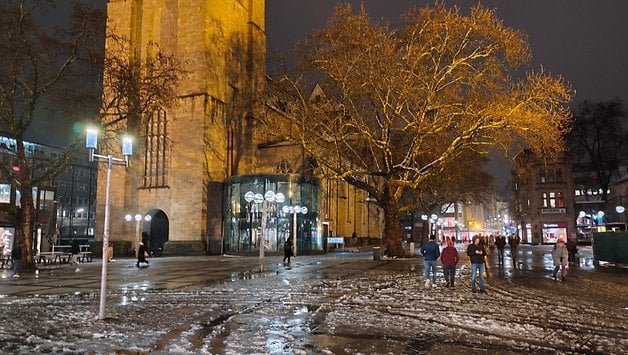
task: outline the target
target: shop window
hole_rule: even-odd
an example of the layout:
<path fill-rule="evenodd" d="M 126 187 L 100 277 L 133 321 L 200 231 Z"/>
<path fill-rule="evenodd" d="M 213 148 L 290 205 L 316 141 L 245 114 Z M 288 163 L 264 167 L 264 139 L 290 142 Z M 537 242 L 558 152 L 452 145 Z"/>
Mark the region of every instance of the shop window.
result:
<path fill-rule="evenodd" d="M 542 198 L 543 208 L 565 208 L 564 199 L 562 192 L 543 192 L 542 194 Z"/>
<path fill-rule="evenodd" d="M 11 188 L 11 184 L 0 184 L 0 203 L 10 203 Z"/>

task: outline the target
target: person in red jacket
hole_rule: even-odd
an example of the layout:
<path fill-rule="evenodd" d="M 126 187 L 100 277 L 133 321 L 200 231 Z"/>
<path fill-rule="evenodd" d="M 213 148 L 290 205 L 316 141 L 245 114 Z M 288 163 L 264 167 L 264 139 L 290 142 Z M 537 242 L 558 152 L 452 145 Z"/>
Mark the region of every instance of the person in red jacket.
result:
<path fill-rule="evenodd" d="M 446 283 L 446 287 L 451 287 L 453 289 L 454 285 L 456 266 L 459 260 L 459 256 L 457 251 L 452 240 L 448 238 L 447 243 L 447 247 L 442 250 L 441 257 L 441 262 L 443 266 L 443 270 Z"/>

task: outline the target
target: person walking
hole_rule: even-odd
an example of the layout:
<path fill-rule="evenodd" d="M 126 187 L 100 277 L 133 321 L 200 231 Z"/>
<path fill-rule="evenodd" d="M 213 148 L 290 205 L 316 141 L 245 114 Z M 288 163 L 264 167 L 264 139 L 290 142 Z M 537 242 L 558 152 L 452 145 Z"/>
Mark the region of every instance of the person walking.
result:
<path fill-rule="evenodd" d="M 454 246 L 454 242 L 450 239 L 447 239 L 447 247 L 444 248 L 441 254 L 441 262 L 443 266 L 443 271 L 446 282 L 446 287 L 450 288 L 454 288 L 456 266 L 459 260 L 458 252 Z"/>
<path fill-rule="evenodd" d="M 510 247 L 512 261 L 513 263 L 513 268 L 516 269 L 518 268 L 517 253 L 518 255 L 518 247 L 520 240 L 519 236 L 515 234 L 512 234 L 509 238 L 508 242 Z"/>
<path fill-rule="evenodd" d="M 21 268 L 22 251 L 20 246 L 17 245 L 15 242 L 11 251 L 11 256 L 13 264 L 13 268 L 12 275 L 13 278 L 18 278 L 20 277 L 19 273 L 18 273 Z"/>
<path fill-rule="evenodd" d="M 144 263 L 148 264 L 146 266 L 150 265 L 149 264 L 148 260 L 145 258 L 150 255 L 150 252 L 146 244 L 147 243 L 148 243 L 149 238 L 148 233 L 144 232 L 142 234 L 142 240 L 139 244 L 138 252 L 137 257 L 137 261 L 136 266 L 140 268 L 140 263 Z"/>
<path fill-rule="evenodd" d="M 290 263 L 290 259 L 293 254 L 292 247 L 293 241 L 292 237 L 289 237 L 284 243 L 284 254 L 283 263 L 285 264 L 287 259 L 287 263 Z"/>
<path fill-rule="evenodd" d="M 555 245 L 552 253 L 554 268 L 553 273 L 553 277 L 556 281 L 559 268 L 561 272 L 561 280 L 566 282 L 566 267 L 568 260 L 569 254 L 563 239 L 558 239 Z"/>
<path fill-rule="evenodd" d="M 78 264 L 80 255 L 80 244 L 78 240 L 74 239 L 71 244 L 70 252 L 71 256 L 71 263 L 74 265 Z"/>
<path fill-rule="evenodd" d="M 484 279 L 483 272 L 484 274 L 484 258 L 486 255 L 486 251 L 484 247 L 481 242 L 480 237 L 476 236 L 473 240 L 473 244 L 470 244 L 467 249 L 467 254 L 469 257 L 472 265 L 471 276 L 471 288 L 473 293 L 476 293 L 476 279 L 479 275 L 479 284 L 480 292 L 482 293 L 486 292 L 485 290 Z"/>
<path fill-rule="evenodd" d="M 429 241 L 421 246 L 420 252 L 424 259 L 424 275 L 425 287 L 430 287 L 430 284 L 436 287 L 436 263 L 440 255 L 440 250 L 438 246 L 435 241 L 435 235 L 431 235 Z M 432 281 L 430 282 L 429 276 L 430 274 L 430 269 L 432 273 Z"/>
<path fill-rule="evenodd" d="M 567 261 L 571 264 L 575 264 L 576 260 L 576 255 L 578 251 L 577 245 L 576 238 L 569 238 L 567 241 L 566 246 L 569 256 Z"/>
<path fill-rule="evenodd" d="M 499 234 L 498 234 L 495 239 L 495 245 L 497 249 L 498 255 L 498 264 L 500 268 L 503 268 L 504 264 L 504 250 L 506 243 L 505 237 L 503 235 Z"/>

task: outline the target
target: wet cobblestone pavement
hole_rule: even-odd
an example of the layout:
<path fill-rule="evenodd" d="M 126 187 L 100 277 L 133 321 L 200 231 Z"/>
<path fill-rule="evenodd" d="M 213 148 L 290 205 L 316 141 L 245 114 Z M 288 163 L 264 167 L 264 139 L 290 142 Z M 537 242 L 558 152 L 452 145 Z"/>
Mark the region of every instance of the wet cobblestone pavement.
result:
<path fill-rule="evenodd" d="M 628 272 L 624 269 L 593 269 L 589 248 L 582 247 L 579 263 L 569 270 L 566 283 L 551 278 L 551 246 L 522 246 L 519 253 L 520 267 L 513 269 L 507 252 L 505 268 L 499 269 L 493 264 L 486 280 L 488 293 L 471 294 L 468 259 L 462 257 L 455 290 L 440 286 L 427 288 L 422 283 L 422 257 L 373 261 L 370 252 L 349 252 L 296 257 L 290 265 L 281 264 L 281 256 L 267 256 L 267 271 L 259 274 L 257 257 L 211 257 L 153 258 L 148 268 L 136 269 L 134 260 L 122 259 L 109 263 L 107 319 L 97 321 L 101 262 L 41 270 L 36 274 L 25 274 L 18 280 L 9 279 L 5 270 L 0 281 L 0 350 L 4 353 L 109 353 L 316 354 L 452 354 L 587 353 L 628 354 Z"/>

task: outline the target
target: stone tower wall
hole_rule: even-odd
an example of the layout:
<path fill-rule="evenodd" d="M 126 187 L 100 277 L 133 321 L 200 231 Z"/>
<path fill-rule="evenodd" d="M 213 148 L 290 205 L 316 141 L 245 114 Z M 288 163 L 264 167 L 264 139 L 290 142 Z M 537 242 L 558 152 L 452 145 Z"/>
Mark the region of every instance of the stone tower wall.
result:
<path fill-rule="evenodd" d="M 130 169 L 114 168 L 112 179 L 110 240 L 131 241 L 134 237 L 134 225 L 123 220 L 124 214 L 147 213 L 161 209 L 169 219 L 169 242 L 205 243 L 204 238 L 220 239 L 221 209 L 212 208 L 223 196 L 217 196 L 216 190 L 208 191 L 208 184 L 222 183 L 229 175 L 253 170 L 252 134 L 248 117 L 252 112 L 253 98 L 265 78 L 264 0 L 110 0 L 107 7 L 108 21 L 107 31 L 131 40 L 131 47 L 128 54 L 145 58 L 154 55 L 154 44 L 158 45 L 161 51 L 174 56 L 182 63 L 187 73 L 179 86 L 176 105 L 166 110 L 168 121 L 168 144 L 169 172 L 166 186 L 148 188 L 143 183 L 145 147 L 136 147 Z M 96 239 L 102 236 L 104 216 L 105 169 L 100 169 L 98 185 Z M 106 50 L 112 49 L 113 42 L 107 41 Z"/>

